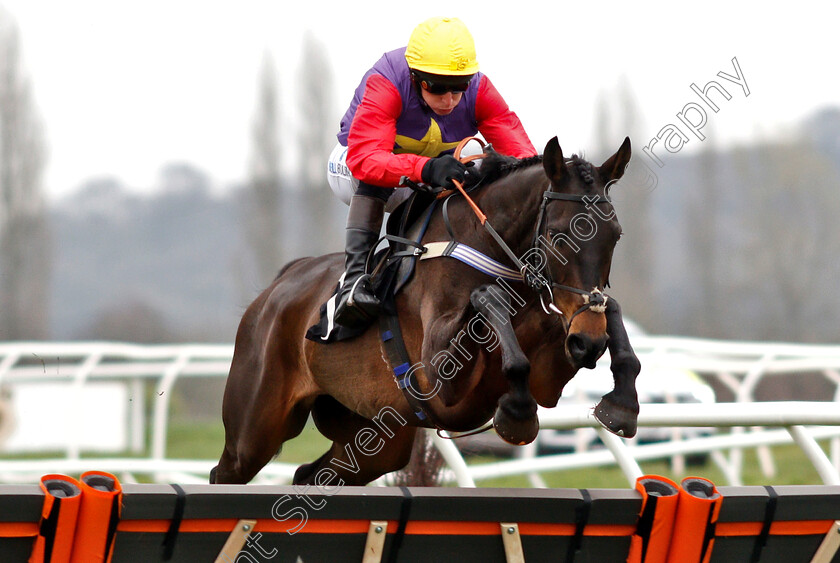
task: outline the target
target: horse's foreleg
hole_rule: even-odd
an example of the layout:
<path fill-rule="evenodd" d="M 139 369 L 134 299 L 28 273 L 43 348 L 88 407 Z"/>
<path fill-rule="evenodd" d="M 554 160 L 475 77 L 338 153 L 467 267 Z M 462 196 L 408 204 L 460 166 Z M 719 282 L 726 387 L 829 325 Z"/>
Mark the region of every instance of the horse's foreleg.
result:
<path fill-rule="evenodd" d="M 641 367 L 639 360 L 630 343 L 622 318 L 620 306 L 614 299 L 610 298 L 607 303 L 606 316 L 607 320 L 608 346 L 611 358 L 611 369 L 614 380 L 614 389 L 604 396 L 595 409 L 594 416 L 606 429 L 620 436 L 628 438 L 636 436 L 639 407 L 635 381 Z"/>
<path fill-rule="evenodd" d="M 515 334 L 511 321 L 510 313 L 512 309 L 509 295 L 494 285 L 485 285 L 473 290 L 470 297 L 472 305 L 492 327 L 498 337 L 502 358 L 502 370 L 509 384 L 509 392 L 501 397 L 494 417 L 494 426 L 500 437 L 512 444 L 520 445 L 532 442 L 536 437 L 539 427 L 537 416 L 537 404 L 530 391 L 529 385 L 530 363 L 521 348 Z"/>

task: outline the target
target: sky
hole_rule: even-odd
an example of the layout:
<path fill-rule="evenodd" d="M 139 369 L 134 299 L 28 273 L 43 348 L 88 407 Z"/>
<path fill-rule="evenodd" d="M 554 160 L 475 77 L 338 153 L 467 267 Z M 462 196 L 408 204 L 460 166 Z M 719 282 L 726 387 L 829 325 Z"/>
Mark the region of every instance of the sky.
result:
<path fill-rule="evenodd" d="M 630 86 L 641 112 L 633 146 L 637 153 L 670 124 L 680 127 L 687 139 L 675 154 L 698 150 L 706 142 L 718 147 L 791 136 L 798 121 L 826 105 L 840 105 L 840 81 L 835 73 L 836 28 L 827 4 L 807 0 L 771 8 L 768 3 L 744 2 L 677 3 L 673 2 L 453 2 L 333 1 L 293 2 L 269 1 L 147 0 L 140 2 L 97 0 L 0 0 L 20 26 L 23 61 L 33 85 L 35 100 L 46 129 L 49 154 L 44 191 L 56 200 L 92 178 L 117 177 L 133 191 L 155 190 L 162 165 L 185 161 L 206 172 L 219 189 L 247 178 L 249 132 L 256 105 L 259 68 L 267 52 L 278 65 L 286 147 L 294 145 L 296 84 L 300 75 L 299 50 L 307 29 L 323 44 L 334 73 L 334 111 L 336 127 L 362 74 L 386 51 L 406 44 L 413 27 L 431 15 L 460 16 L 474 35 L 480 65 L 522 121 L 539 152 L 555 134 L 567 153 L 590 148 L 594 141 L 596 102 L 601 96 L 610 107 L 622 80 Z M 676 116 L 692 102 L 705 111 L 706 123 L 697 137 Z M 691 85 L 701 88 L 715 79 L 732 98 L 717 97 L 717 113 L 701 102 Z M 609 112 L 616 150 L 624 138 L 620 115 Z M 673 155 L 663 150 L 664 140 L 650 149 L 666 164 Z M 720 77 L 719 71 L 737 78 L 736 58 L 744 86 Z M 698 124 L 702 119 L 698 109 L 688 109 L 684 117 Z"/>

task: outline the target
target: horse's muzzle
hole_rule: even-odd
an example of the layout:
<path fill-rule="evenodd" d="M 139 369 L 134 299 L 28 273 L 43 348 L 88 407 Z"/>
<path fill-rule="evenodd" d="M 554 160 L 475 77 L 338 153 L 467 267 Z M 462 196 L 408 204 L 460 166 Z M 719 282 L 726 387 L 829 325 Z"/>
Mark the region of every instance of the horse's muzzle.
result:
<path fill-rule="evenodd" d="M 597 359 L 606 351 L 608 337 L 606 334 L 595 337 L 582 333 L 573 333 L 568 336 L 565 344 L 567 356 L 574 367 L 591 369 L 595 367 Z"/>

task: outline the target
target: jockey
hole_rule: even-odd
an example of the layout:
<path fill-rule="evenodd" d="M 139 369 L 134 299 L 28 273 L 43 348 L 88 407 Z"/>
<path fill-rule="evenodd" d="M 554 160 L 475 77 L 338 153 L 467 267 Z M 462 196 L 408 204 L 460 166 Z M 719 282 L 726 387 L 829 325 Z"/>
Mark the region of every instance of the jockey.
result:
<path fill-rule="evenodd" d="M 337 145 L 330 157 L 328 172 L 330 186 L 339 198 L 350 205 L 346 228 L 345 268 L 334 317 L 336 323 L 349 327 L 364 324 L 379 315 L 380 302 L 373 293 L 365 270 L 367 256 L 379 237 L 386 203 L 396 187 L 404 184 L 404 179 L 453 189 L 452 178 L 463 183 L 466 167 L 451 155 L 460 141 L 479 132 L 499 153 L 519 158 L 534 156 L 536 152 L 516 114 L 512 112 L 488 78 L 478 70 L 473 38 L 460 19 L 435 17 L 423 22 L 415 28 L 406 47 L 385 53 L 363 77 L 341 122 Z"/>

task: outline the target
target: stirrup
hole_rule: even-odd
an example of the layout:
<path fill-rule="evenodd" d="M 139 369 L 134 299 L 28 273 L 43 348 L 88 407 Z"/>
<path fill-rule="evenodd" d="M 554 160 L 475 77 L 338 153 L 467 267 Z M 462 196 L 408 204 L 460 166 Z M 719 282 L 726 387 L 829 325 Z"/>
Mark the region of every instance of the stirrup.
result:
<path fill-rule="evenodd" d="M 369 274 L 364 274 L 359 276 L 350 289 L 346 302 L 346 305 L 350 307 L 355 307 L 355 303 L 354 296 L 356 290 L 360 282 L 367 282 L 371 279 Z"/>
<path fill-rule="evenodd" d="M 348 291 L 345 298 L 339 298 L 339 302 L 335 311 L 334 318 L 336 323 L 345 327 L 352 328 L 367 324 L 377 318 L 381 309 L 381 305 L 378 299 L 371 289 L 369 295 L 374 300 L 360 305 L 355 298 L 355 294 L 360 282 L 365 283 L 371 278 L 366 274 L 359 277 Z"/>

